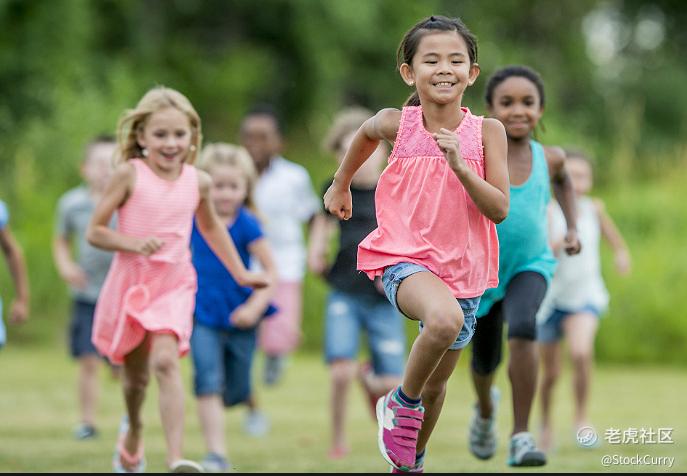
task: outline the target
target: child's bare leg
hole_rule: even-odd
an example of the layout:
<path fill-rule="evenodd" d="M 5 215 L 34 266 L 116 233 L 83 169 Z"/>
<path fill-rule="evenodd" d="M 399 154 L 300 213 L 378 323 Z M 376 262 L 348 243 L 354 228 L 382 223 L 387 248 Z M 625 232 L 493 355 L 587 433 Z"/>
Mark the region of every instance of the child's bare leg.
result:
<path fill-rule="evenodd" d="M 445 398 L 446 392 L 446 384 L 453 372 L 460 356 L 462 350 L 449 350 L 445 354 L 441 361 L 428 380 L 422 393 L 422 402 L 425 409 L 423 425 L 419 433 L 416 453 L 421 453 L 425 448 L 441 412 Z"/>
<path fill-rule="evenodd" d="M 538 351 L 536 341 L 519 338 L 510 338 L 508 341 L 510 354 L 509 358 L 508 373 L 511 384 L 514 421 L 513 426 L 513 434 L 528 431 L 529 423 L 529 417 L 536 390 L 536 386 L 538 370 Z"/>
<path fill-rule="evenodd" d="M 184 392 L 179 363 L 177 338 L 173 334 L 153 334 L 150 358 L 151 368 L 157 378 L 159 387 L 159 409 L 167 445 L 167 463 L 171 464 L 182 457 L 184 418 Z"/>
<path fill-rule="evenodd" d="M 384 395 L 394 388 L 401 384 L 401 378 L 396 375 L 379 375 L 372 373 L 364 376 L 368 387 L 373 394 L 380 396 Z"/>
<path fill-rule="evenodd" d="M 539 345 L 543 370 L 543 378 L 540 385 L 541 411 L 542 422 L 541 437 L 541 449 L 547 453 L 552 447 L 553 443 L 553 435 L 551 415 L 553 391 L 561 371 L 560 354 L 560 343 L 556 341 L 549 343 L 543 343 Z"/>
<path fill-rule="evenodd" d="M 199 418 L 204 438 L 209 452 L 215 453 L 222 456 L 226 456 L 226 451 L 224 425 L 224 411 L 222 399 L 219 394 L 209 394 L 197 396 Z"/>
<path fill-rule="evenodd" d="M 94 353 L 81 356 L 78 360 L 79 364 L 79 373 L 78 390 L 81 418 L 83 424 L 94 426 L 95 420 L 95 413 L 98 397 L 98 371 L 100 364 L 100 357 Z"/>
<path fill-rule="evenodd" d="M 593 345 L 598 325 L 598 318 L 592 314 L 586 313 L 581 313 L 568 316 L 562 323 L 570 351 L 573 365 L 574 379 L 575 411 L 575 423 L 578 428 L 588 424 L 587 405 L 592 368 L 593 352 Z"/>
<path fill-rule="evenodd" d="M 426 272 L 419 272 L 409 276 L 402 281 L 398 289 L 397 298 L 398 305 L 402 312 L 413 319 L 423 321 L 424 329 L 417 337 L 410 352 L 402 385 L 403 392 L 409 397 L 415 399 L 419 398 L 428 379 L 442 359 L 447 350 L 456 339 L 463 325 L 464 318 L 462 310 L 458 302 L 444 282 L 432 273 Z"/>
<path fill-rule="evenodd" d="M 345 426 L 346 407 L 348 392 L 350 384 L 355 377 L 357 369 L 357 363 L 352 360 L 339 359 L 332 362 L 330 366 L 331 384 L 332 449 L 342 450 L 346 447 Z"/>
<path fill-rule="evenodd" d="M 141 418 L 141 409 L 145 396 L 146 389 L 149 382 L 149 369 L 148 360 L 149 356 L 147 346 L 148 336 L 140 345 L 125 357 L 122 369 L 122 379 L 125 402 L 129 424 L 129 429 L 124 441 L 124 447 L 129 454 L 133 455 L 137 453 L 139 447 L 143 425 Z M 122 465 L 126 467 L 123 460 Z"/>

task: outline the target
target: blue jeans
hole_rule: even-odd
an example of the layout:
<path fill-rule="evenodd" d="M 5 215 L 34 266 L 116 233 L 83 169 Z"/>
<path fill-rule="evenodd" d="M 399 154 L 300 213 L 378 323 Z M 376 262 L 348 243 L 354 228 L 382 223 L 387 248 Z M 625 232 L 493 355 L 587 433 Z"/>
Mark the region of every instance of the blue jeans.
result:
<path fill-rule="evenodd" d="M 247 401 L 251 393 L 251 370 L 256 343 L 257 333 L 256 329 L 218 329 L 195 322 L 191 339 L 191 351 L 194 368 L 194 391 L 196 396 L 216 394 L 222 395 L 224 406 L 230 406 Z"/>
<path fill-rule="evenodd" d="M 537 341 L 544 343 L 552 343 L 561 340 L 564 334 L 562 324 L 567 317 L 573 314 L 582 313 L 586 313 L 594 315 L 597 317 L 601 317 L 601 311 L 596 307 L 592 305 L 586 305 L 574 311 L 570 310 L 554 309 L 545 321 L 538 323 L 537 328 Z"/>
<path fill-rule="evenodd" d="M 420 272 L 430 272 L 426 267 L 412 263 L 403 262 L 387 267 L 384 271 L 382 278 L 385 292 L 389 301 L 401 312 L 397 303 L 397 294 L 399 286 L 404 279 L 413 274 Z M 471 340 L 474 334 L 476 326 L 476 313 L 479 306 L 480 297 L 475 297 L 471 298 L 456 298 L 464 314 L 464 322 L 460 332 L 454 343 L 449 348 L 449 350 L 457 350 L 465 348 Z M 420 320 L 419 327 L 420 333 L 423 328 L 423 324 Z"/>
<path fill-rule="evenodd" d="M 357 356 L 361 331 L 365 330 L 375 374 L 399 376 L 403 374 L 405 355 L 405 334 L 402 320 L 394 308 L 383 299 L 370 296 L 339 291 L 331 291 L 328 297 L 326 312 L 325 331 L 325 358 L 328 363 L 338 359 L 353 360 Z"/>

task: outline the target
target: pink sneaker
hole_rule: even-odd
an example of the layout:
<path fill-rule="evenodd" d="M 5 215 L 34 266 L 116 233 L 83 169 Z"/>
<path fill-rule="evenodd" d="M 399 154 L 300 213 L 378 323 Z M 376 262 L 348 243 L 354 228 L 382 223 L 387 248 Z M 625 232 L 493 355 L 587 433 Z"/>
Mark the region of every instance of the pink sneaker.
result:
<path fill-rule="evenodd" d="M 384 396 L 379 398 L 376 407 L 376 413 L 379 430 L 378 435 L 378 445 L 384 459 L 396 469 L 406 472 L 410 471 L 415 465 L 418 433 L 421 428 L 424 415 L 424 408 L 420 406 L 416 409 L 404 407 L 392 397 L 397 389 L 393 389 Z"/>

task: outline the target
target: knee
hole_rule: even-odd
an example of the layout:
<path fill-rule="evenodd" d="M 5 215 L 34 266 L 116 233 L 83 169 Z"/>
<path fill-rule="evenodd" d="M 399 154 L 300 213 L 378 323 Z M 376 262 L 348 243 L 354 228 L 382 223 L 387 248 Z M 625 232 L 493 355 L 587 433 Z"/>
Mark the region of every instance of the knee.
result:
<path fill-rule="evenodd" d="M 438 307 L 429 312 L 423 323 L 424 327 L 431 337 L 447 345 L 451 345 L 458 336 L 463 325 L 464 319 L 463 313 L 458 310 Z"/>
<path fill-rule="evenodd" d="M 353 366 L 353 362 L 349 361 L 338 360 L 333 362 L 330 368 L 331 380 L 334 385 L 338 387 L 343 387 L 349 384 L 349 383 L 353 378 L 353 374 L 354 370 Z"/>
<path fill-rule="evenodd" d="M 152 369 L 156 376 L 165 376 L 169 375 L 174 372 L 178 369 L 178 362 L 177 357 L 170 352 L 160 352 L 160 353 L 152 357 L 151 365 Z"/>
<path fill-rule="evenodd" d="M 534 318 L 532 319 L 522 320 L 518 320 L 513 322 L 509 322 L 508 331 L 508 339 L 521 339 L 531 341 L 536 341 L 536 322 Z"/>
<path fill-rule="evenodd" d="M 552 366 L 544 369 L 544 373 L 542 381 L 543 385 L 547 387 L 551 387 L 554 386 L 560 375 L 560 367 L 556 366 Z"/>
<path fill-rule="evenodd" d="M 123 386 L 125 394 L 140 393 L 144 392 L 147 386 L 149 381 L 149 377 L 147 373 L 125 373 L 123 380 Z"/>
<path fill-rule="evenodd" d="M 571 349 L 571 358 L 572 362 L 575 367 L 586 366 L 591 362 L 592 358 L 592 354 L 591 350 L 585 349 Z"/>

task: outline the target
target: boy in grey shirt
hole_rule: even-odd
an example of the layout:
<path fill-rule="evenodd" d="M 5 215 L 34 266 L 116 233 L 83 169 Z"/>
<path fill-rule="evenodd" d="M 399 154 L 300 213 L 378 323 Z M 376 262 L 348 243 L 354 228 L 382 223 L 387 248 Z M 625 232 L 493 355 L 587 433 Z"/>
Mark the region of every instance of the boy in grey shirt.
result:
<path fill-rule="evenodd" d="M 115 139 L 106 135 L 94 139 L 86 146 L 84 161 L 81 166 L 81 174 L 85 183 L 65 193 L 60 199 L 58 204 L 56 228 L 53 243 L 53 256 L 60 277 L 70 286 L 73 302 L 73 310 L 69 333 L 71 354 L 79 363 L 78 392 L 81 422 L 75 431 L 75 437 L 81 440 L 95 437 L 97 433 L 95 426 L 95 409 L 98 397 L 98 370 L 101 364 L 101 358 L 91 341 L 91 336 L 94 312 L 97 299 L 111 262 L 112 254 L 92 247 L 86 240 L 85 233 L 93 211 L 104 190 L 110 175 L 112 159 L 116 146 Z"/>

